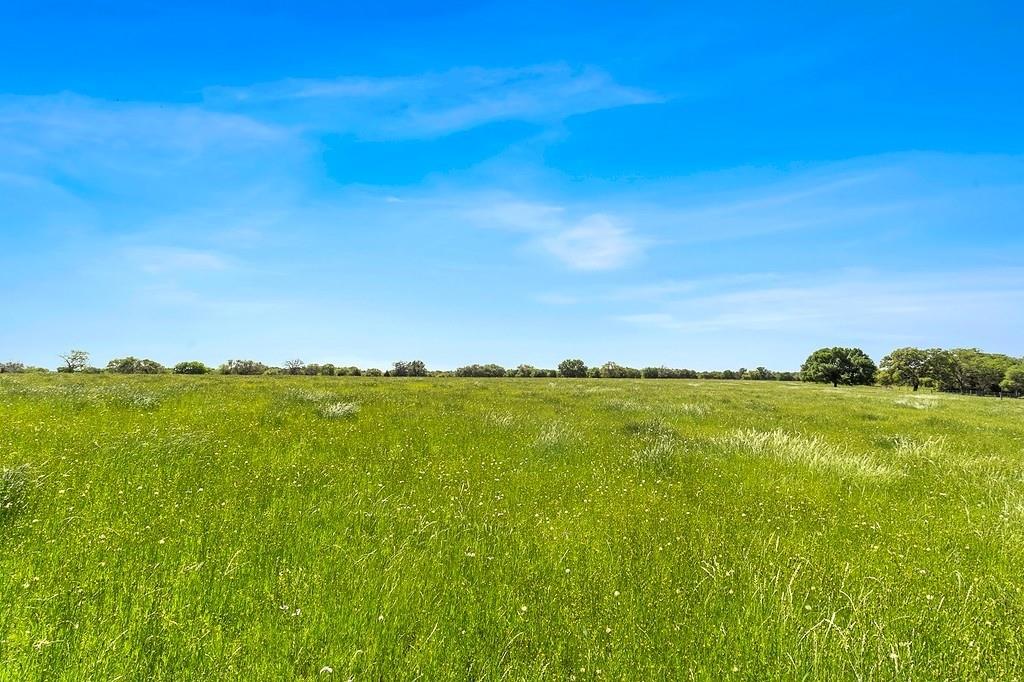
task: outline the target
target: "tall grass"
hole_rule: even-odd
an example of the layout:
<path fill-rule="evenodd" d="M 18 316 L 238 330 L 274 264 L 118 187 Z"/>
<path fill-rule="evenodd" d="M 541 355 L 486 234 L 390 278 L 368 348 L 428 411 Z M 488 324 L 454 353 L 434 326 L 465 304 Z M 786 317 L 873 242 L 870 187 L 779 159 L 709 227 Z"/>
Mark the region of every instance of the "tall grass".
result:
<path fill-rule="evenodd" d="M 1024 402 L 943 396 L 934 400 L 892 391 L 734 382 L 211 377 L 2 376 L 0 382 L 0 603 L 0 680 L 421 679 L 1014 679 L 1024 676 Z"/>

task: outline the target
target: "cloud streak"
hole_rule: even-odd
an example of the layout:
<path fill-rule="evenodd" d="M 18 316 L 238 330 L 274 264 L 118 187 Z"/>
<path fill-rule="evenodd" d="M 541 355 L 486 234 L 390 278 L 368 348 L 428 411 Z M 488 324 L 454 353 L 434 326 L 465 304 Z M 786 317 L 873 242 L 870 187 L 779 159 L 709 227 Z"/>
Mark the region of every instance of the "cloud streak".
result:
<path fill-rule="evenodd" d="M 656 309 L 612 316 L 616 321 L 636 327 L 697 334 L 744 334 L 829 335 L 850 339 L 890 338 L 909 343 L 940 345 L 949 340 L 951 329 L 970 330 L 981 328 L 1009 330 L 1024 313 L 1024 268 L 1006 268 L 986 271 L 961 270 L 924 272 L 913 275 L 879 271 L 849 271 L 838 274 L 789 275 L 770 286 L 737 287 L 724 291 L 679 296 L 662 302 Z"/>
<path fill-rule="evenodd" d="M 205 103 L 214 109 L 247 113 L 312 130 L 351 133 L 366 139 L 432 138 L 496 122 L 515 120 L 549 126 L 575 115 L 617 107 L 661 102 L 662 98 L 654 92 L 618 84 L 608 73 L 594 68 L 575 69 L 563 64 L 498 69 L 460 68 L 443 72 L 399 77 L 341 77 L 327 80 L 291 79 L 243 87 L 211 87 L 205 91 Z"/>

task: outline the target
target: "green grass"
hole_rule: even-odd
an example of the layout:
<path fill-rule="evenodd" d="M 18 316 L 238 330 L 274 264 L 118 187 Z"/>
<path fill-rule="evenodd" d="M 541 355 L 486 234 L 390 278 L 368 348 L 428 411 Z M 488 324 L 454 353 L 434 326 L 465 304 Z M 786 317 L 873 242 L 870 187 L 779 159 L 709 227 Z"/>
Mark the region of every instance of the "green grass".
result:
<path fill-rule="evenodd" d="M 1015 679 L 1024 671 L 1024 402 L 774 383 L 674 381 L 52 376 L 3 376 L 0 387 L 0 680 L 423 679 Z"/>

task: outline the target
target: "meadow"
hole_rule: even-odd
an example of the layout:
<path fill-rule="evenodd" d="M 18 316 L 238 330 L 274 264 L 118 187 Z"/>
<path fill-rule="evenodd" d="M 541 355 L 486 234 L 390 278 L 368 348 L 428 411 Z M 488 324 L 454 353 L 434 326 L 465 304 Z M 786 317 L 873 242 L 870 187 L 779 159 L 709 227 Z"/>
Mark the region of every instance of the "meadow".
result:
<path fill-rule="evenodd" d="M 0 680 L 796 679 L 1021 679 L 1024 666 L 1024 401 L 776 382 L 530 379 L 394 379 L 302 377 L 3 375 L 0 389 Z"/>

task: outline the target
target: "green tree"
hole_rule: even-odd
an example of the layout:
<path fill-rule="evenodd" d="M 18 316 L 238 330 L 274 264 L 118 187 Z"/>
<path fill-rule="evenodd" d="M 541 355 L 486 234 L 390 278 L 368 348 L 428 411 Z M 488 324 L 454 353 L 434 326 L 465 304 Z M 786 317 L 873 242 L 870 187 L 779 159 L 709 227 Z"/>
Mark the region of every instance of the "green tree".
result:
<path fill-rule="evenodd" d="M 1006 371 L 1003 379 L 1000 383 L 1000 389 L 1005 392 L 1018 393 L 1024 392 L 1024 362 L 1010 366 Z"/>
<path fill-rule="evenodd" d="M 883 358 L 880 364 L 880 369 L 887 374 L 887 378 L 893 383 L 911 386 L 914 391 L 918 390 L 923 379 L 929 375 L 933 365 L 932 359 L 937 351 L 931 350 L 924 350 L 912 347 L 905 347 L 894 350 Z"/>
<path fill-rule="evenodd" d="M 117 358 L 110 361 L 106 367 L 106 371 L 114 373 L 129 374 L 157 374 L 165 371 L 165 368 L 158 362 L 148 359 L 139 359 L 132 356 L 122 358 Z"/>
<path fill-rule="evenodd" d="M 484 365 L 475 364 L 457 368 L 454 373 L 457 377 L 502 377 L 506 376 L 506 369 L 496 364 L 491 363 Z"/>
<path fill-rule="evenodd" d="M 824 383 L 831 383 L 834 387 L 840 385 L 869 385 L 873 384 L 877 368 L 874 362 L 859 348 L 832 347 L 819 349 L 810 355 L 801 367 L 801 378 L 805 381 Z"/>
<path fill-rule="evenodd" d="M 391 376 L 402 377 L 420 377 L 427 376 L 427 371 L 424 361 L 415 360 L 413 361 L 400 361 L 393 363 L 393 368 L 391 371 Z"/>
<path fill-rule="evenodd" d="M 269 368 L 261 362 L 250 360 L 236 360 L 232 359 L 219 367 L 219 374 L 240 375 L 259 375 L 265 373 Z"/>
<path fill-rule="evenodd" d="M 965 392 L 996 392 L 1000 390 L 1000 384 L 1009 368 L 1017 363 L 1015 359 L 1005 355 L 985 353 L 975 348 L 960 348 L 947 351 L 937 351 L 934 357 L 934 368 L 933 377 L 941 390 Z"/>
<path fill-rule="evenodd" d="M 634 368 L 622 366 L 614 362 L 607 362 L 598 369 L 598 376 L 601 378 L 641 378 L 642 374 L 641 371 Z"/>
<path fill-rule="evenodd" d="M 65 366 L 58 368 L 58 372 L 71 373 L 83 370 L 88 365 L 89 353 L 81 350 L 72 350 L 67 353 L 59 356 L 65 363 Z"/>
<path fill-rule="evenodd" d="M 509 376 L 528 378 L 536 377 L 538 371 L 536 367 L 528 364 L 521 364 L 514 370 L 509 370 Z"/>
<path fill-rule="evenodd" d="M 759 366 L 753 370 L 748 370 L 744 376 L 743 379 L 764 381 L 765 380 L 772 380 L 775 378 L 775 374 L 763 366 Z"/>
<path fill-rule="evenodd" d="M 587 366 L 581 359 L 565 359 L 558 366 L 558 372 L 562 377 L 579 378 L 586 377 L 588 370 Z"/>

